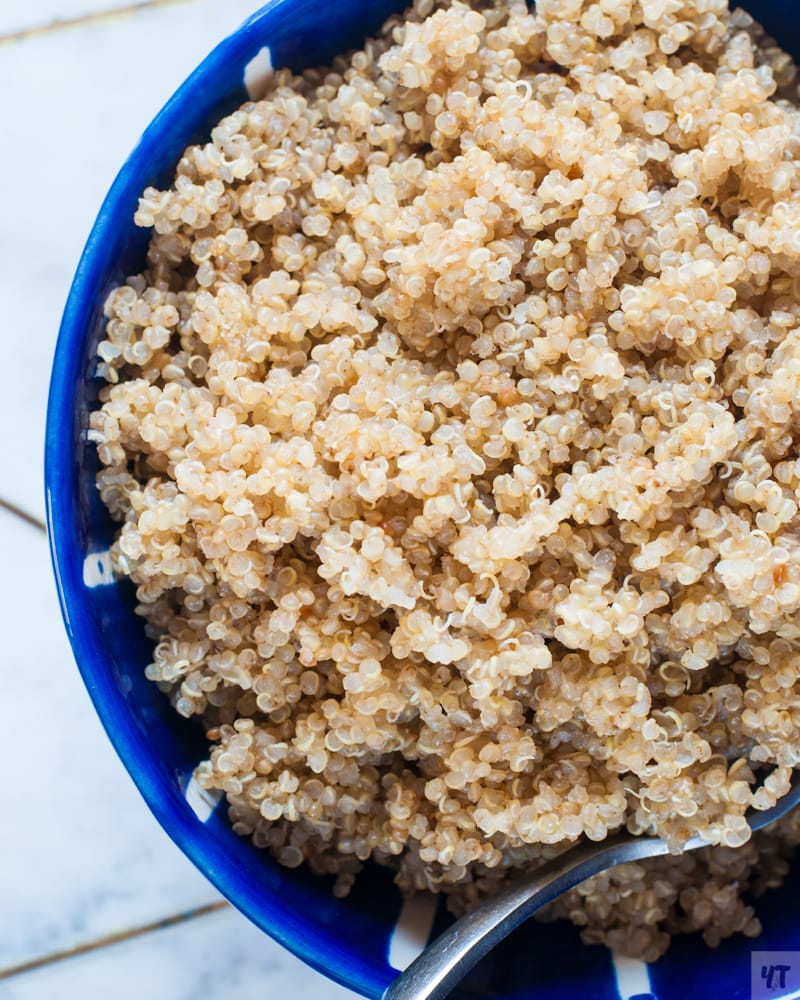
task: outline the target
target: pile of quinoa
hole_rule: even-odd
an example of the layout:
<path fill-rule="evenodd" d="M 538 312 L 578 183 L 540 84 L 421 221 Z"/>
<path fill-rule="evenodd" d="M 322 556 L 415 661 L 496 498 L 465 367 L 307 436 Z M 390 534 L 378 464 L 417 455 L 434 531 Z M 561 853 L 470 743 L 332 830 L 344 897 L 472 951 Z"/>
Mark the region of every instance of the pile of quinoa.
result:
<path fill-rule="evenodd" d="M 111 554 L 118 573 L 131 578 L 155 651 L 147 672 L 184 716 L 201 716 L 212 747 L 196 778 L 227 795 L 233 828 L 285 864 L 337 875 L 335 892 L 345 895 L 367 858 L 393 867 L 401 889 L 445 891 L 457 912 L 525 868 L 585 837 L 599 841 L 618 829 L 664 836 L 676 850 L 693 834 L 713 845 L 699 853 L 622 866 L 587 882 L 549 908 L 583 927 L 584 938 L 655 960 L 675 932 L 702 929 L 708 943 L 760 929 L 748 898 L 782 881 L 800 826 L 795 818 L 751 839 L 745 811 L 770 807 L 785 794 L 800 756 L 800 124 L 794 66 L 747 15 L 715 0 L 517 0 L 419 0 L 359 51 L 300 77 L 277 71 L 263 100 L 248 102 L 182 155 L 171 189 L 144 191 L 135 222 L 152 230 L 146 270 L 110 294 L 97 374 L 106 382 L 89 430 L 100 458 L 100 496 L 121 526 Z"/>

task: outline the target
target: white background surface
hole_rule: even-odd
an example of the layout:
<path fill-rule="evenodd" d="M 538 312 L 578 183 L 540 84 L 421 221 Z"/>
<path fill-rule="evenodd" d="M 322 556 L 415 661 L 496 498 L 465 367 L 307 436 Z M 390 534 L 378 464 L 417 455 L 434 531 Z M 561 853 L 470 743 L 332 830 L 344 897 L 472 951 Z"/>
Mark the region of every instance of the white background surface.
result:
<path fill-rule="evenodd" d="M 308 969 L 232 910 L 171 843 L 147 810 L 103 733 L 74 666 L 58 610 L 44 533 L 0 508 L 0 549 L 3 571 L 0 617 L 4 646 L 0 664 L 3 805 L 0 811 L 0 999 L 14 1000 L 220 1000 L 243 995 L 257 999 L 345 1000 L 354 996 Z M 4 381 L 0 403 L 0 498 L 41 520 L 43 516 L 42 449 L 49 370 L 61 312 L 80 251 L 110 181 L 148 122 L 175 88 L 215 43 L 256 9 L 258 0 L 165 0 L 121 14 L 130 0 L 0 0 L 0 262 L 0 343 Z M 53 961 L 54 952 L 97 945 L 78 956 Z M 172 917 L 178 922 L 142 933 L 141 928 Z M 185 912 L 200 907 L 207 912 L 183 919 Z M 122 943 L 103 943 L 111 935 L 122 935 Z M 27 962 L 39 967 L 13 973 Z"/>

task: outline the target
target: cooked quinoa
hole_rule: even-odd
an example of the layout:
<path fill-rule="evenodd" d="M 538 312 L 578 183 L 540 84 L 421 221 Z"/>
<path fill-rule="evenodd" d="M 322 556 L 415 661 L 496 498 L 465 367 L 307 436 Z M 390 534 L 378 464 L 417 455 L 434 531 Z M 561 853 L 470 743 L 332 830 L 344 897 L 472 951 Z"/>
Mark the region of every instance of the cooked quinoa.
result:
<path fill-rule="evenodd" d="M 212 749 L 196 773 L 203 787 L 225 791 L 234 829 L 287 864 L 334 874 L 342 896 L 368 858 L 393 867 L 400 889 L 446 891 L 456 910 L 584 836 L 596 841 L 623 827 L 680 844 L 698 833 L 712 846 L 700 853 L 617 867 L 567 894 L 549 910 L 584 927 L 584 937 L 654 960 L 675 931 L 702 929 L 710 945 L 735 932 L 758 934 L 759 922 L 743 897 L 780 883 L 800 828 L 797 818 L 751 840 L 745 812 L 770 807 L 786 792 L 800 752 L 800 123 L 794 65 L 745 14 L 718 0 L 539 0 L 534 11 L 521 0 L 421 0 L 357 52 L 301 77 L 277 71 L 263 100 L 248 102 L 182 155 L 171 189 L 144 191 L 135 222 L 153 231 L 145 271 L 111 293 L 97 374 L 106 381 L 89 431 L 100 458 L 99 493 L 121 527 L 111 555 L 117 572 L 132 579 L 155 651 L 146 675 L 169 694 L 178 713 L 203 719 Z"/>

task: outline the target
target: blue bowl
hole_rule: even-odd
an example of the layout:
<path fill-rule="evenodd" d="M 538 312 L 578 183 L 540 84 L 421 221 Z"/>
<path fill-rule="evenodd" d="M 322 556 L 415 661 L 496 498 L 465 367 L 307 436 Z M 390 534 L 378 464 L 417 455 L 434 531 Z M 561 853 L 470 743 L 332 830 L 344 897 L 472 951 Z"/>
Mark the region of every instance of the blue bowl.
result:
<path fill-rule="evenodd" d="M 401 0 L 273 0 L 221 43 L 188 79 L 156 117 L 116 179 L 102 207 L 79 264 L 63 318 L 52 373 L 46 434 L 46 492 L 52 556 L 65 622 L 80 671 L 112 743 L 155 816 L 173 840 L 228 899 L 262 929 L 316 969 L 365 996 L 378 997 L 396 975 L 406 927 L 414 922 L 414 911 L 405 910 L 389 873 L 375 866 L 363 875 L 346 901 L 333 898 L 330 881 L 283 868 L 230 830 L 223 807 L 203 796 L 191 780 L 192 770 L 207 750 L 200 727 L 179 717 L 143 673 L 151 648 L 134 613 L 132 587 L 111 577 L 108 553 L 114 529 L 95 491 L 96 456 L 86 437 L 89 413 L 96 404 L 98 385 L 93 376 L 95 350 L 103 329 L 102 307 L 109 290 L 143 267 L 148 235 L 131 223 L 138 197 L 146 185 L 168 185 L 181 152 L 246 99 L 244 68 L 268 46 L 273 65 L 298 69 L 327 62 L 374 32 L 388 15 L 406 6 Z M 679 939 L 664 958 L 648 969 L 639 963 L 615 963 L 606 948 L 583 946 L 570 923 L 527 924 L 479 965 L 461 988 L 461 996 L 585 1000 L 675 1000 L 703 996 L 705 1000 L 743 1000 L 750 997 L 751 951 L 789 950 L 800 945 L 800 916 L 794 904 L 800 890 L 800 874 L 796 871 L 785 887 L 758 904 L 766 932 L 755 944 L 738 937 L 711 952 L 695 936 Z M 800 56 L 800 25 L 795 0 L 751 0 L 745 5 L 796 56 Z M 421 919 L 434 935 L 447 921 L 441 909 Z M 787 991 L 775 990 L 769 996 L 788 996 Z"/>

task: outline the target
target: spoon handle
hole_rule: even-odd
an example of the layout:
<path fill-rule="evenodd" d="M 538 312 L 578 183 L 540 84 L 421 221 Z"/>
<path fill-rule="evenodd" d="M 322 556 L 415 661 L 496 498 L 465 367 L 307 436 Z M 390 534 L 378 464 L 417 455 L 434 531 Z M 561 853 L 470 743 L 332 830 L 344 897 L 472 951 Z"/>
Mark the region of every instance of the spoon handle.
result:
<path fill-rule="evenodd" d="M 646 837 L 638 838 L 623 832 L 599 843 L 586 843 L 565 852 L 525 876 L 516 878 L 505 888 L 493 895 L 453 924 L 422 953 L 384 992 L 382 1000 L 442 1000 L 478 961 L 534 912 L 588 878 L 618 863 L 667 853 L 667 846 L 661 839 Z"/>

